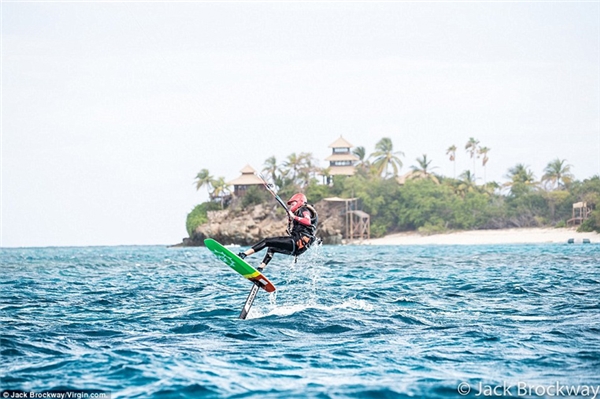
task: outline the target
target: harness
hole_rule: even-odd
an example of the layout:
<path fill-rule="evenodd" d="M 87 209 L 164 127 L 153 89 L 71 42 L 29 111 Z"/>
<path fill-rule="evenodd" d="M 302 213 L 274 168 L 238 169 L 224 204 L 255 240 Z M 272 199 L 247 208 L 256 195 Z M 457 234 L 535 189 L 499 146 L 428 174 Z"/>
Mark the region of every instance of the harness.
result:
<path fill-rule="evenodd" d="M 301 211 L 304 207 L 308 209 L 311 214 L 310 220 L 312 225 L 309 227 L 301 225 L 301 226 L 298 232 L 300 237 L 294 242 L 295 246 L 294 253 L 301 253 L 305 251 L 316 239 L 315 234 L 317 229 L 318 219 L 318 215 L 316 210 L 311 204 L 306 204 L 297 211 Z"/>

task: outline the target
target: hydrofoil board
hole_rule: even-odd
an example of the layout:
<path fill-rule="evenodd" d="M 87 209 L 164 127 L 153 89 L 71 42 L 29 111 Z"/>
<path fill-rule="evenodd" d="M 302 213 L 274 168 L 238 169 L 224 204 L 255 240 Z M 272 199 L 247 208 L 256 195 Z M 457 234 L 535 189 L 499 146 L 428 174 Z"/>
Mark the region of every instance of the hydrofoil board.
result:
<path fill-rule="evenodd" d="M 260 272 L 239 257 L 231 251 L 213 239 L 204 239 L 205 246 L 222 261 L 244 277 L 251 281 L 259 287 L 270 293 L 276 290 L 275 286 Z"/>

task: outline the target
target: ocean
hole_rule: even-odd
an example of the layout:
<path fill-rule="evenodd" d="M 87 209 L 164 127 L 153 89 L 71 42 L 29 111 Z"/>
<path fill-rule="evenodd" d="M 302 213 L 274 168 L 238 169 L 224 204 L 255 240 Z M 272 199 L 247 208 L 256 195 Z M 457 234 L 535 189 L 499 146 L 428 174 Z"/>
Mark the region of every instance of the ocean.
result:
<path fill-rule="evenodd" d="M 293 262 L 293 258 L 276 254 L 265 273 L 278 289 L 273 295 L 260 290 L 247 321 L 237 318 L 252 284 L 223 264 L 205 248 L 169 248 L 158 246 L 1 248 L 0 305 L 1 364 L 0 385 L 1 396 L 50 397 L 51 392 L 76 392 L 82 397 L 144 398 L 377 398 L 600 397 L 600 247 L 596 244 L 570 245 L 564 244 L 538 245 L 436 246 L 322 246 L 313 248 Z M 262 253 L 246 258 L 255 267 L 262 258 Z"/>

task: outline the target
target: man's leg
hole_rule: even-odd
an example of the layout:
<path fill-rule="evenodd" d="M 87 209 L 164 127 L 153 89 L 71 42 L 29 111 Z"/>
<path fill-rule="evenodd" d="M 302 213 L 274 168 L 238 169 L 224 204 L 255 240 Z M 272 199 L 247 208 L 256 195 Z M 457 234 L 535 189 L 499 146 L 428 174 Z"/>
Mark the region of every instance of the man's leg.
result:
<path fill-rule="evenodd" d="M 271 248 L 269 248 L 263 260 L 256 270 L 261 271 L 268 265 L 268 264 L 272 259 L 274 254 L 274 250 Z"/>
<path fill-rule="evenodd" d="M 293 253 L 295 247 L 292 236 L 281 236 L 279 237 L 269 237 L 262 240 L 247 250 L 238 254 L 243 259 L 248 256 L 258 252 L 267 247 L 268 251 L 259 267 L 264 268 L 271 260 L 275 252 L 281 253 L 289 255 Z"/>

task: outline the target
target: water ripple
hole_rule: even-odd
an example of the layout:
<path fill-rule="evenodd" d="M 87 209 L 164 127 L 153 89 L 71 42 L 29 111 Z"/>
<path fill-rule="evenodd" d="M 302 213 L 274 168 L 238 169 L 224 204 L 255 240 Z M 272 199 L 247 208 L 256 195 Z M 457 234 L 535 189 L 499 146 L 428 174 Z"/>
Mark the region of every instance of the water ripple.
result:
<path fill-rule="evenodd" d="M 251 286 L 202 248 L 120 247 L 0 249 L 4 269 L 0 281 L 0 344 L 3 366 L 0 372 L 1 388 L 42 391 L 53 388 L 109 390 L 114 398 L 208 397 L 305 398 L 345 398 L 457 397 L 459 382 L 500 384 L 504 381 L 600 385 L 600 347 L 600 265 L 597 245 L 510 245 L 504 246 L 316 247 L 297 260 L 279 256 L 266 272 L 279 289 L 275 296 L 260 292 L 247 321 L 236 319 Z"/>

